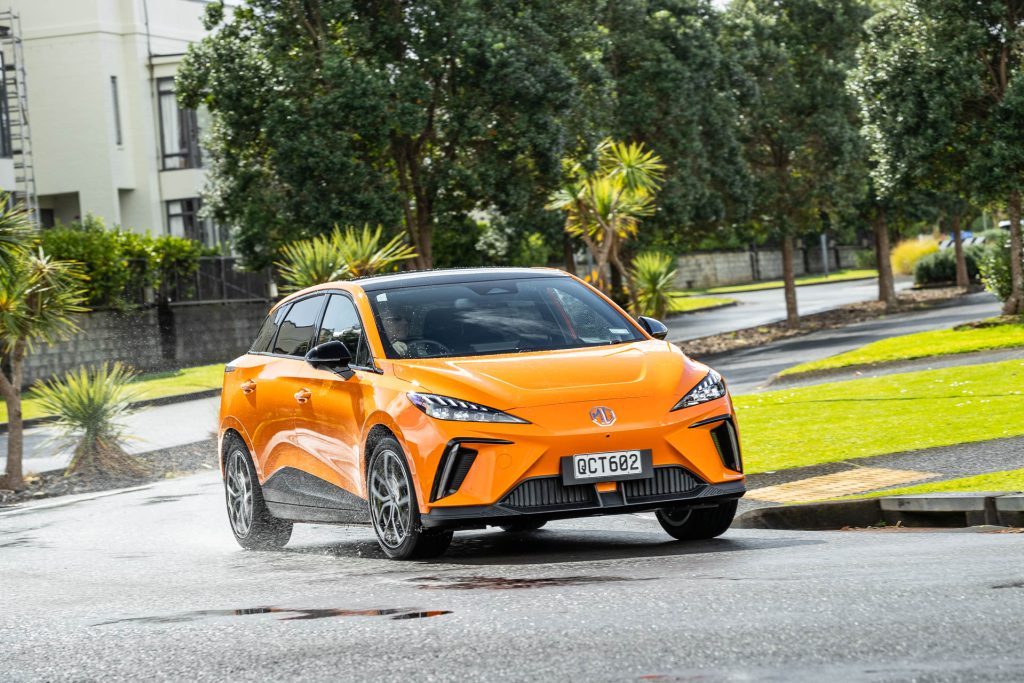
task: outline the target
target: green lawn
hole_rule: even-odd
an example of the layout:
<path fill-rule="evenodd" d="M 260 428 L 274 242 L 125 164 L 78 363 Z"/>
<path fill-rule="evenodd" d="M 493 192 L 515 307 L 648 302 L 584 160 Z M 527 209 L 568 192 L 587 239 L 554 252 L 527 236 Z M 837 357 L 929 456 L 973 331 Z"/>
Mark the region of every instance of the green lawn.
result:
<path fill-rule="evenodd" d="M 799 286 L 877 277 L 877 271 L 873 269 L 850 269 L 835 272 L 828 275 L 809 275 L 796 278 L 796 285 Z M 703 294 L 724 294 L 748 291 L 782 288 L 784 284 L 782 280 L 767 281 L 711 288 L 694 293 Z"/>
<path fill-rule="evenodd" d="M 753 473 L 1010 436 L 1024 435 L 1024 361 L 1014 361 L 914 372 L 761 393 L 736 397 L 747 471 Z"/>
<path fill-rule="evenodd" d="M 1024 324 L 1015 322 L 982 327 L 968 327 L 924 332 L 895 337 L 874 342 L 857 349 L 827 358 L 798 365 L 782 371 L 779 375 L 792 375 L 822 370 L 874 364 L 935 356 L 1019 347 L 1024 346 Z"/>
<path fill-rule="evenodd" d="M 1015 469 L 929 483 L 874 492 L 868 494 L 846 497 L 842 499 L 867 498 L 895 495 L 910 495 L 926 493 L 984 491 L 1024 491 L 1024 469 Z"/>
<path fill-rule="evenodd" d="M 224 363 L 193 367 L 172 371 L 142 375 L 135 380 L 138 386 L 140 399 L 152 399 L 217 388 L 221 388 L 224 371 Z M 42 417 L 43 413 L 34 399 L 27 398 L 27 392 L 23 404 L 23 415 L 25 419 Z M 0 422 L 6 422 L 7 418 L 6 406 L 0 403 Z"/>
<path fill-rule="evenodd" d="M 669 314 L 674 313 L 691 312 L 725 305 L 735 303 L 735 299 L 720 297 L 710 297 L 688 296 L 675 296 Z"/>

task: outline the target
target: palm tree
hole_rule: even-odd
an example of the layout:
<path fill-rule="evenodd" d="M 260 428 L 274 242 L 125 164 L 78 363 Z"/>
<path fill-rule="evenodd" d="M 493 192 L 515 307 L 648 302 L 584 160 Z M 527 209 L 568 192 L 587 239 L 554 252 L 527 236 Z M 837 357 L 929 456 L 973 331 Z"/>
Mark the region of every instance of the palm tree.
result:
<path fill-rule="evenodd" d="M 567 160 L 563 162 L 566 184 L 550 196 L 546 209 L 566 211 L 566 232 L 582 239 L 593 257 L 597 268 L 599 281 L 610 282 L 610 267 L 614 266 L 628 279 L 629 272 L 622 263 L 620 253 L 621 242 L 636 235 L 639 221 L 655 211 L 654 195 L 660 188 L 665 167 L 660 158 L 641 143 L 616 142 L 606 139 L 596 149 L 597 166 L 592 171 L 582 162 Z"/>
<path fill-rule="evenodd" d="M 670 255 L 659 252 L 640 253 L 634 260 L 630 274 L 636 299 L 636 313 L 662 319 L 671 308 L 674 297 L 682 293 L 675 283 L 677 269 Z"/>
<path fill-rule="evenodd" d="M 403 242 L 402 236 L 396 236 L 381 246 L 382 227 L 378 226 L 374 230 L 365 224 L 359 232 L 351 225 L 343 231 L 336 226 L 330 234 L 288 244 L 282 250 L 282 261 L 276 262 L 287 291 L 294 291 L 314 285 L 341 279 L 371 275 L 393 269 L 401 262 L 417 257 L 415 250 Z"/>
<path fill-rule="evenodd" d="M 0 488 L 19 489 L 23 487 L 22 457 L 23 453 L 23 422 L 21 406 L 24 362 L 33 345 L 41 342 L 52 343 L 65 339 L 78 330 L 73 314 L 88 310 L 82 305 L 87 297 L 83 282 L 85 278 L 78 263 L 52 259 L 40 250 L 30 250 L 25 246 L 14 250 L 14 255 L 5 261 L 6 266 L 0 268 L 0 359 L 0 391 L 6 404 L 8 417 L 8 449 L 5 475 L 0 481 Z M 32 225 L 26 213 L 16 209 L 0 209 L 1 223 L 8 221 Z M 17 214 L 16 219 L 7 213 Z"/>
<path fill-rule="evenodd" d="M 58 416 L 56 425 L 67 437 L 79 437 L 73 456 L 64 474 L 82 473 L 94 476 L 137 476 L 146 472 L 141 464 L 122 449 L 123 431 L 122 418 L 133 411 L 133 403 L 139 396 L 130 383 L 135 374 L 126 366 L 116 362 L 112 364 L 104 363 L 92 370 L 83 367 L 67 372 L 59 379 L 37 382 L 31 391 L 44 412 Z"/>

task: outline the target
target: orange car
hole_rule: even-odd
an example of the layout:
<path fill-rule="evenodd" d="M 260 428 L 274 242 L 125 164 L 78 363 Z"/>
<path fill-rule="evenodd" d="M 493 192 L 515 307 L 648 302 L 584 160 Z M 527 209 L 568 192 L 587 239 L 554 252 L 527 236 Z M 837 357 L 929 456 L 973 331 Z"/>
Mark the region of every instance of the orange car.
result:
<path fill-rule="evenodd" d="M 498 526 L 511 533 L 535 530 L 551 519 L 655 510 L 662 528 L 679 540 L 720 536 L 729 526 L 745 489 L 734 409 L 722 377 L 664 340 L 667 328 L 652 318 L 633 319 L 591 286 L 559 270 L 498 268 L 396 274 L 316 286 L 291 295 L 273 308 L 249 351 L 226 366 L 220 417 L 220 453 L 231 529 L 245 548 L 281 547 L 290 539 L 293 522 L 344 523 L 371 521 L 384 554 L 396 559 L 437 555 L 449 547 L 454 529 Z"/>

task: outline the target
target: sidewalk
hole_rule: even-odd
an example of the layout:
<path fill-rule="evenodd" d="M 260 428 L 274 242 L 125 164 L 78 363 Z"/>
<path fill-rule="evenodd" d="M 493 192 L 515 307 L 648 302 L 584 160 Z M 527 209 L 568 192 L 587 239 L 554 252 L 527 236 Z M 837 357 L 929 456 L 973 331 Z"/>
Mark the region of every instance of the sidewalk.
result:
<path fill-rule="evenodd" d="M 1024 467 L 1024 436 L 1000 439 L 876 456 L 777 471 L 747 475 L 748 494 L 741 501 L 741 510 L 773 505 L 816 501 L 846 495 L 868 493 L 913 484 L 952 479 Z"/>
<path fill-rule="evenodd" d="M 126 448 L 129 452 L 138 453 L 204 441 L 216 435 L 219 396 L 145 408 L 125 419 L 127 433 L 135 436 L 126 442 Z M 25 448 L 24 469 L 25 473 L 50 471 L 65 468 L 70 459 L 71 449 L 53 439 L 58 434 L 51 426 L 40 426 L 25 430 Z M 0 436 L 0 469 L 6 466 L 7 436 L 6 432 Z"/>

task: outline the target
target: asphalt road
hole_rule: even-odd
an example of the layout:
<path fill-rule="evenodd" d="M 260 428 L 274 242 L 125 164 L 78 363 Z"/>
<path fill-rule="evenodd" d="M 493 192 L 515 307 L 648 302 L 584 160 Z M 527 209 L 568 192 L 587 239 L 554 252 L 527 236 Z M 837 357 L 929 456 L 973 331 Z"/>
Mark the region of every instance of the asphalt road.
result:
<path fill-rule="evenodd" d="M 889 316 L 840 328 L 825 330 L 754 348 L 746 349 L 701 360 L 709 363 L 726 377 L 734 394 L 747 393 L 763 387 L 774 374 L 794 365 L 835 355 L 884 338 L 938 329 L 947 329 L 963 323 L 998 315 L 1001 309 L 998 300 L 986 291 L 965 296 L 953 305 Z"/>
<path fill-rule="evenodd" d="M 1024 621 L 1024 535 L 1003 533 L 819 532 L 730 531 L 720 540 L 687 544 L 671 542 L 648 514 L 555 523 L 537 534 L 515 538 L 493 531 L 460 533 L 450 553 L 439 561 L 400 564 L 383 560 L 366 527 L 300 527 L 285 552 L 245 553 L 230 538 L 216 474 L 206 473 L 102 498 L 44 509 L 0 511 L 0 680 L 508 680 L 893 681 L 1021 680 Z"/>
<path fill-rule="evenodd" d="M 671 317 L 664 321 L 669 329 L 668 339 L 675 342 L 728 332 L 785 320 L 785 305 L 783 288 L 721 295 L 738 301 L 737 305 Z M 833 309 L 850 304 L 873 300 L 878 296 L 877 280 L 873 279 L 797 287 L 797 304 L 800 315 L 807 315 Z M 897 291 L 912 286 L 912 281 L 901 278 L 896 284 Z"/>

